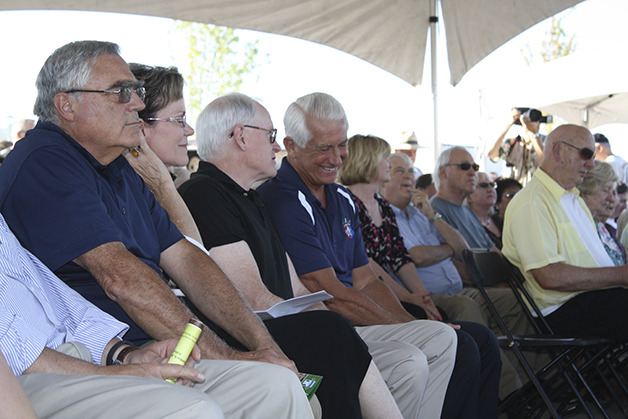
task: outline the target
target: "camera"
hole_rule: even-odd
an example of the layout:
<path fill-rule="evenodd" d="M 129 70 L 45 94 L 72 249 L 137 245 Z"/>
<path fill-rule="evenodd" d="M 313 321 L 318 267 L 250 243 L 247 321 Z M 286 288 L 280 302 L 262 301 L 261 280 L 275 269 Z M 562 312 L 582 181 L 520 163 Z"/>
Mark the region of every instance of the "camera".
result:
<path fill-rule="evenodd" d="M 540 110 L 530 108 L 520 107 L 515 108 L 523 115 L 528 117 L 532 122 L 548 123 L 552 123 L 553 119 L 552 115 L 543 116 Z M 520 119 L 514 122 L 517 125 L 521 125 Z"/>

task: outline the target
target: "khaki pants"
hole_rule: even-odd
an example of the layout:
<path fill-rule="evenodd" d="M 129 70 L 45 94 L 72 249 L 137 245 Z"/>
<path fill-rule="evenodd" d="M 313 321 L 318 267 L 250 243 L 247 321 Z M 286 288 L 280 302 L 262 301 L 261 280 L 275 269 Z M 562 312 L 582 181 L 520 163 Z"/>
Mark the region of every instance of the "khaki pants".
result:
<path fill-rule="evenodd" d="M 204 360 L 196 364 L 197 369 L 205 374 L 206 380 L 188 387 L 169 383 L 159 379 L 127 376 L 36 374 L 22 375 L 19 379 L 39 417 L 54 418 L 87 417 L 92 418 L 106 417 L 168 418 L 312 418 L 312 412 L 306 397 L 296 376 L 287 368 L 260 362 L 220 361 Z M 66 343 L 56 350 L 91 362 L 91 356 L 84 344 Z"/>
<path fill-rule="evenodd" d="M 440 417 L 447 388 L 454 367 L 457 345 L 457 338 L 454 330 L 451 326 L 433 321 L 418 320 L 407 323 L 356 327 L 356 330 L 368 346 L 374 362 L 380 371 L 405 419 L 426 418 L 432 419 Z"/>

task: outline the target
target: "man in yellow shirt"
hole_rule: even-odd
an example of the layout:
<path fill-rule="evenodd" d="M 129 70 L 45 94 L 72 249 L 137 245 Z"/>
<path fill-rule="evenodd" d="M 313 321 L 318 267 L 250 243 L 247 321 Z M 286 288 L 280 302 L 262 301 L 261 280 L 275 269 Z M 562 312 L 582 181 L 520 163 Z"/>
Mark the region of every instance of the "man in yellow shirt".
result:
<path fill-rule="evenodd" d="M 526 187 L 513 198 L 506 211 L 503 235 L 503 254 L 522 271 L 526 279 L 526 286 L 556 332 L 583 335 L 594 335 L 624 340 L 628 337 L 628 291 L 624 288 L 628 283 L 628 266 L 615 267 L 605 251 L 597 235 L 592 217 L 576 187 L 595 164 L 595 144 L 593 135 L 586 128 L 574 125 L 563 125 L 554 130 L 546 139 L 543 162 Z"/>

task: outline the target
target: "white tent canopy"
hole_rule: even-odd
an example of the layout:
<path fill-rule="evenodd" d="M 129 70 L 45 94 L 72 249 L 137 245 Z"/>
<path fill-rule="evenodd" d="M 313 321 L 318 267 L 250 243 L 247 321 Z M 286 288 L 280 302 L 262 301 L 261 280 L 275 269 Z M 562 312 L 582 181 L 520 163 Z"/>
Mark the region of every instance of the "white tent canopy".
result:
<path fill-rule="evenodd" d="M 578 3 L 583 0 L 537 0 L 515 1 L 493 0 L 182 0 L 178 1 L 166 0 L 81 0 L 0 0 L 0 10 L 22 10 L 27 9 L 104 11 L 166 17 L 260 31 L 291 36 L 330 46 L 363 59 L 397 76 L 415 86 L 422 83 L 428 31 L 431 31 L 432 90 L 434 97 L 434 156 L 439 155 L 437 83 L 437 30 L 441 12 L 447 40 L 447 52 L 452 84 L 457 84 L 468 70 L 508 40 L 546 18 Z"/>
<path fill-rule="evenodd" d="M 128 13 L 175 18 L 286 35 L 324 44 L 352 54 L 394 74 L 414 85 L 421 83 L 430 17 L 434 15 L 430 3 L 436 0 L 179 0 L 155 0 L 148 2 L 144 0 L 20 0 L 0 0 L 0 10 L 78 10 Z M 517 1 L 485 0 L 441 0 L 444 24 L 447 32 L 447 45 L 452 84 L 457 84 L 466 72 L 487 55 L 516 35 L 544 19 L 583 0 L 537 0 Z"/>

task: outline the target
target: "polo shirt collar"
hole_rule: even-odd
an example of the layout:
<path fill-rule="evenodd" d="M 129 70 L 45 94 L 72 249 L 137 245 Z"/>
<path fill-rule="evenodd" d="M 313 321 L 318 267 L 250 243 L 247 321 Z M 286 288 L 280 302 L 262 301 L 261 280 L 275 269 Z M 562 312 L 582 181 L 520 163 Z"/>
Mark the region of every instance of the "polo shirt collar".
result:
<path fill-rule="evenodd" d="M 80 144 L 58 126 L 51 122 L 43 122 L 39 121 L 36 126 L 37 129 L 44 129 L 58 132 L 67 143 L 76 150 L 79 154 L 85 158 L 88 162 L 97 172 L 105 177 L 112 182 L 116 182 L 122 178 L 120 171 L 121 167 L 121 159 L 125 160 L 124 156 L 120 156 L 107 166 L 103 165 Z"/>
<path fill-rule="evenodd" d="M 243 196 L 252 199 L 258 205 L 262 203 L 261 199 L 255 194 L 253 190 L 245 190 L 229 176 L 212 163 L 204 161 L 200 161 L 197 174 L 209 176 L 221 182 L 224 186 L 233 190 Z M 193 177 L 196 174 L 192 174 Z"/>
<path fill-rule="evenodd" d="M 539 167 L 535 172 L 533 177 L 543 185 L 550 193 L 556 201 L 560 201 L 563 195 L 572 194 L 576 197 L 580 194 L 579 190 L 575 187 L 570 190 L 566 190 L 553 179 L 545 172 Z"/>
<path fill-rule="evenodd" d="M 322 204 L 318 198 L 312 194 L 312 193 L 300 176 L 288 161 L 286 157 L 284 157 L 279 171 L 282 180 L 293 185 L 305 195 L 308 201 L 313 202 L 322 207 Z M 329 194 L 329 189 L 332 185 L 324 185 L 325 194 Z"/>

